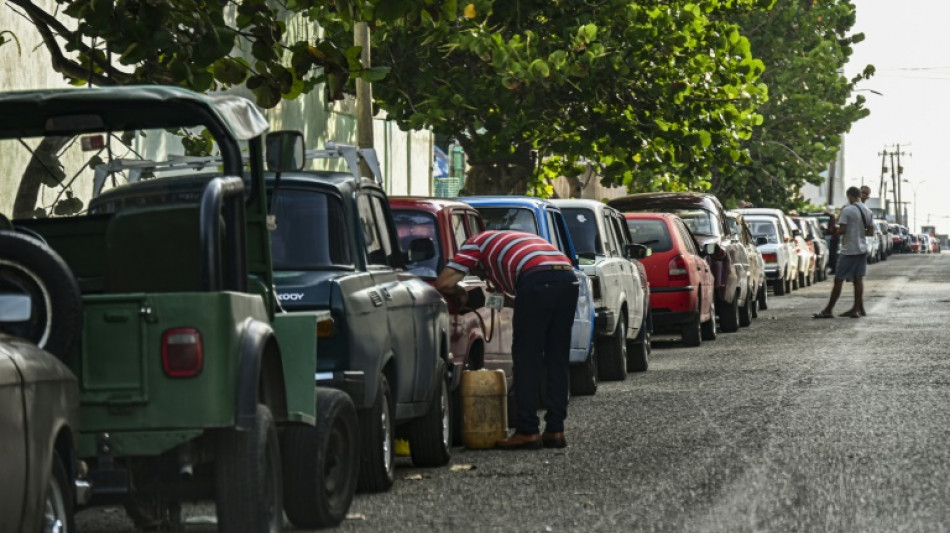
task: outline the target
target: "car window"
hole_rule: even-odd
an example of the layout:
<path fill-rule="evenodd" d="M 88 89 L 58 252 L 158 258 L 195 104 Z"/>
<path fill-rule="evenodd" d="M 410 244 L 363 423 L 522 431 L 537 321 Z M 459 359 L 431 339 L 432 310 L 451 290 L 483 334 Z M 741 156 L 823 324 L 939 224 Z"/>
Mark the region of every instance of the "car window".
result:
<path fill-rule="evenodd" d="M 486 229 L 491 230 L 510 230 L 526 232 L 538 235 L 539 231 L 533 210 L 522 208 L 494 207 L 479 207 L 478 209 L 485 224 Z"/>
<path fill-rule="evenodd" d="M 460 249 L 467 237 L 467 231 L 464 218 L 462 214 L 454 213 L 451 216 L 451 225 L 456 248 L 456 249 Z"/>
<path fill-rule="evenodd" d="M 764 219 L 749 219 L 748 222 L 753 236 L 757 239 L 764 236 L 768 241 L 768 243 L 775 244 L 779 243 L 779 238 L 777 226 L 772 220 Z"/>
<path fill-rule="evenodd" d="M 607 219 L 615 234 L 622 254 L 624 245 L 632 243 L 629 232 L 629 229 L 620 213 L 614 212 Z"/>
<path fill-rule="evenodd" d="M 722 229 L 716 216 L 712 213 L 703 209 L 683 209 L 681 210 L 672 210 L 671 212 L 679 216 L 690 230 L 695 234 L 709 235 L 718 236 L 722 236 Z"/>
<path fill-rule="evenodd" d="M 440 268 L 444 253 L 440 249 L 437 220 L 435 216 L 431 213 L 419 210 L 403 209 L 393 209 L 392 214 L 399 238 L 400 245 L 403 251 L 408 251 L 409 245 L 414 239 L 426 238 L 431 240 L 435 249 L 434 257 L 421 261 L 407 263 L 406 268 L 409 272 L 419 276 L 436 276 Z"/>
<path fill-rule="evenodd" d="M 271 233 L 271 243 L 274 266 L 275 270 L 305 270 L 325 267 L 353 265 L 353 257 L 349 245 L 349 239 L 338 237 L 346 231 L 345 214 L 342 201 L 339 197 L 320 192 L 286 188 L 281 188 L 278 193 L 274 207 L 277 226 Z"/>
<path fill-rule="evenodd" d="M 557 213 L 547 209 L 546 214 L 550 236 L 549 234 L 549 241 L 557 248 L 570 257 L 571 254 L 567 247 L 567 243 L 563 240 L 565 236 L 561 236 L 560 229 L 562 228 L 566 230 L 566 226 L 563 222 L 559 222 L 559 217 Z M 576 256 L 576 249 L 573 254 Z"/>
<path fill-rule="evenodd" d="M 695 255 L 699 255 L 698 247 L 696 243 L 695 238 L 681 220 L 675 220 L 674 223 L 676 230 L 680 233 L 682 241 L 689 252 Z"/>
<path fill-rule="evenodd" d="M 368 263 L 372 265 L 387 265 L 386 241 L 382 238 L 375 211 L 376 211 L 368 195 L 360 195 L 358 198 L 358 205 L 360 221 L 360 225 L 363 233 L 364 241 Z"/>
<path fill-rule="evenodd" d="M 672 249 L 672 241 L 665 223 L 661 220 L 649 219 L 627 219 L 627 225 L 634 243 L 645 245 L 655 252 L 664 252 Z"/>
<path fill-rule="evenodd" d="M 479 216 L 474 213 L 469 213 L 468 216 L 470 232 L 470 236 L 480 233 L 485 230 L 483 221 Z"/>
<path fill-rule="evenodd" d="M 562 208 L 562 213 L 565 218 L 577 256 L 586 256 L 603 255 L 605 247 L 597 228 L 597 222 L 593 211 L 586 208 Z"/>

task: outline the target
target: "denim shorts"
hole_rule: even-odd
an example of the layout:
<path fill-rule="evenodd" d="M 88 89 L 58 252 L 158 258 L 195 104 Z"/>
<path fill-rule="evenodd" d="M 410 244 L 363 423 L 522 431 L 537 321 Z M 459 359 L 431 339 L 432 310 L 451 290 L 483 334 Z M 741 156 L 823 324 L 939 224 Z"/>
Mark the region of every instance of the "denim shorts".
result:
<path fill-rule="evenodd" d="M 835 280 L 846 280 L 851 281 L 857 276 L 862 277 L 866 275 L 867 259 L 866 253 L 851 255 L 838 254 L 837 263 L 835 270 Z"/>

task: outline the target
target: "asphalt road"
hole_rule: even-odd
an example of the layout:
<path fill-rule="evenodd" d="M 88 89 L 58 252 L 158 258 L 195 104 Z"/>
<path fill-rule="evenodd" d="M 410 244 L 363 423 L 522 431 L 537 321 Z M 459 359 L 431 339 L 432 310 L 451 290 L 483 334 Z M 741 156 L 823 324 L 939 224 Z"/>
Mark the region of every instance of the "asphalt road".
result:
<path fill-rule="evenodd" d="M 621 382 L 603 383 L 596 396 L 571 399 L 567 429 L 568 449 L 512 452 L 455 450 L 451 468 L 417 469 L 400 458 L 396 484 L 388 494 L 357 495 L 347 520 L 335 531 L 355 532 L 494 531 L 540 532 L 597 531 L 745 532 L 752 531 L 918 532 L 950 530 L 950 334 L 950 254 L 921 256 L 896 256 L 870 267 L 865 289 L 868 318 L 819 320 L 809 318 L 825 304 L 832 282 L 822 282 L 782 297 L 769 297 L 769 306 L 751 326 L 695 348 L 684 348 L 675 340 L 656 339 L 649 370 Z M 77 517 L 78 531 L 125 532 L 134 530 L 120 509 L 100 508 L 81 512 Z M 213 532 L 211 505 L 187 505 L 188 531 Z M 847 283 L 836 312 L 850 307 L 852 287 Z"/>

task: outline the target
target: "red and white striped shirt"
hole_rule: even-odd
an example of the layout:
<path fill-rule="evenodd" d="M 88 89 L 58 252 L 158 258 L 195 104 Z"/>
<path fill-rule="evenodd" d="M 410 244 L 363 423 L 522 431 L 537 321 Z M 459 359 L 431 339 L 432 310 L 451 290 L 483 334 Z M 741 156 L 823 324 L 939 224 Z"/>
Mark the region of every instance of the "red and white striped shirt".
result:
<path fill-rule="evenodd" d="M 505 292 L 513 295 L 520 274 L 541 266 L 555 266 L 560 268 L 573 269 L 573 264 L 564 254 L 546 240 L 536 235 L 515 231 L 501 231 L 489 230 L 476 235 L 465 241 L 456 256 L 446 265 L 465 274 L 480 263 L 494 284 Z"/>

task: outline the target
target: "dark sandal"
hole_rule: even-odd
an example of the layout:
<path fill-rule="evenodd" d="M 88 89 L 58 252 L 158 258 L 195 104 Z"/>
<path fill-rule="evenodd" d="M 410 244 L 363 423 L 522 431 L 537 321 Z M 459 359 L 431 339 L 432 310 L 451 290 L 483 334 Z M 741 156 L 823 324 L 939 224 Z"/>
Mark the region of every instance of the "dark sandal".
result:
<path fill-rule="evenodd" d="M 839 315 L 840 317 L 859 318 L 862 316 L 857 312 L 855 311 L 848 311 Z"/>

